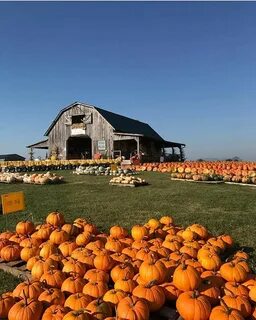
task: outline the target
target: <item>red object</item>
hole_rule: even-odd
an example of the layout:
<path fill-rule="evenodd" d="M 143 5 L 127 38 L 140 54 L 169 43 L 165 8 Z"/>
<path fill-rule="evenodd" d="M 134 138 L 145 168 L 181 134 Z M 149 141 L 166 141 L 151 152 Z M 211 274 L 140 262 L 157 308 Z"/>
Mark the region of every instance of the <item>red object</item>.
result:
<path fill-rule="evenodd" d="M 100 159 L 101 159 L 102 155 L 100 153 L 96 153 L 95 155 L 94 153 L 94 158 L 95 160 Z"/>

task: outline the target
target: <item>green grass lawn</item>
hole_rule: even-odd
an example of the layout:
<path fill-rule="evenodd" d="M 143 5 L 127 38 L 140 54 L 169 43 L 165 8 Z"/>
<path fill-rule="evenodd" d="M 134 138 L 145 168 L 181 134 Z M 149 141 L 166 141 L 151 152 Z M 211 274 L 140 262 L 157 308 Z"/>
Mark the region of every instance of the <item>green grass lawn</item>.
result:
<path fill-rule="evenodd" d="M 144 223 L 150 218 L 165 215 L 172 215 L 177 224 L 185 226 L 195 222 L 205 225 L 214 234 L 228 233 L 233 236 L 238 245 L 250 248 L 256 248 L 256 234 L 255 230 L 256 212 L 256 188 L 221 184 L 222 185 L 211 185 L 177 181 L 171 181 L 169 174 L 146 172 L 139 175 L 144 177 L 151 185 L 137 188 L 124 188 L 107 185 L 111 177 L 79 176 L 74 175 L 69 171 L 59 171 L 58 173 L 65 176 L 66 183 L 59 185 L 17 185 L 0 184 L 0 194 L 17 191 L 24 191 L 26 200 L 26 212 L 12 214 L 7 217 L 0 215 L 0 231 L 6 230 L 6 224 L 9 229 L 14 229 L 16 223 L 32 212 L 35 223 L 43 222 L 48 212 L 58 209 L 64 213 L 67 221 L 71 221 L 77 217 L 89 217 L 102 231 L 106 231 L 109 227 L 115 224 L 119 224 L 130 228 L 133 224 Z M 0 274 L 0 291 L 8 280 Z"/>

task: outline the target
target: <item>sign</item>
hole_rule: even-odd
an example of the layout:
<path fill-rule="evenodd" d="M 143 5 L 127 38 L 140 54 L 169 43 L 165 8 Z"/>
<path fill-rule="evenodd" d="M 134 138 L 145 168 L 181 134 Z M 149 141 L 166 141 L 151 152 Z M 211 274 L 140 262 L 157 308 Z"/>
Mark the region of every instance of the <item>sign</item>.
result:
<path fill-rule="evenodd" d="M 86 132 L 85 128 L 72 128 L 71 131 L 71 136 L 84 135 L 86 134 Z"/>
<path fill-rule="evenodd" d="M 24 193 L 22 192 L 12 192 L 14 193 L 10 193 L 1 195 L 2 205 L 3 214 L 7 214 L 12 213 L 19 211 L 23 211 L 25 208 Z"/>
<path fill-rule="evenodd" d="M 99 140 L 98 143 L 98 150 L 101 151 L 105 151 L 106 149 L 106 141 L 104 140 Z"/>

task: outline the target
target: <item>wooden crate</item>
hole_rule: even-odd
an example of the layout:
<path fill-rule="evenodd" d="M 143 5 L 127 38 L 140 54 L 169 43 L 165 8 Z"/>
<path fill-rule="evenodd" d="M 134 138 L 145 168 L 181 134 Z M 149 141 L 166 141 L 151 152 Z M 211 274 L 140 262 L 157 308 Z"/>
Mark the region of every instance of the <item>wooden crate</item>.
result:
<path fill-rule="evenodd" d="M 22 280 L 31 279 L 31 274 L 26 268 L 26 262 L 25 262 L 22 260 L 13 261 L 9 262 L 6 262 L 1 259 L 0 260 L 0 270 L 2 270 L 5 272 L 12 274 L 13 276 L 21 278 Z"/>

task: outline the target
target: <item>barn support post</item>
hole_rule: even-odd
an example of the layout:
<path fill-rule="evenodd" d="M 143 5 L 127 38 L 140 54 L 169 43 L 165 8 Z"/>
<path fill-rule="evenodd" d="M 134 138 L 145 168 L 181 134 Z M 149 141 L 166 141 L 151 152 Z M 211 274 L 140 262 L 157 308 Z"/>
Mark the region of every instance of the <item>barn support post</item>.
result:
<path fill-rule="evenodd" d="M 138 137 L 136 137 L 137 147 L 137 153 L 139 156 L 140 152 L 140 138 Z"/>
<path fill-rule="evenodd" d="M 180 154 L 180 161 L 182 161 L 182 150 L 181 146 L 177 147 L 179 148 Z"/>

